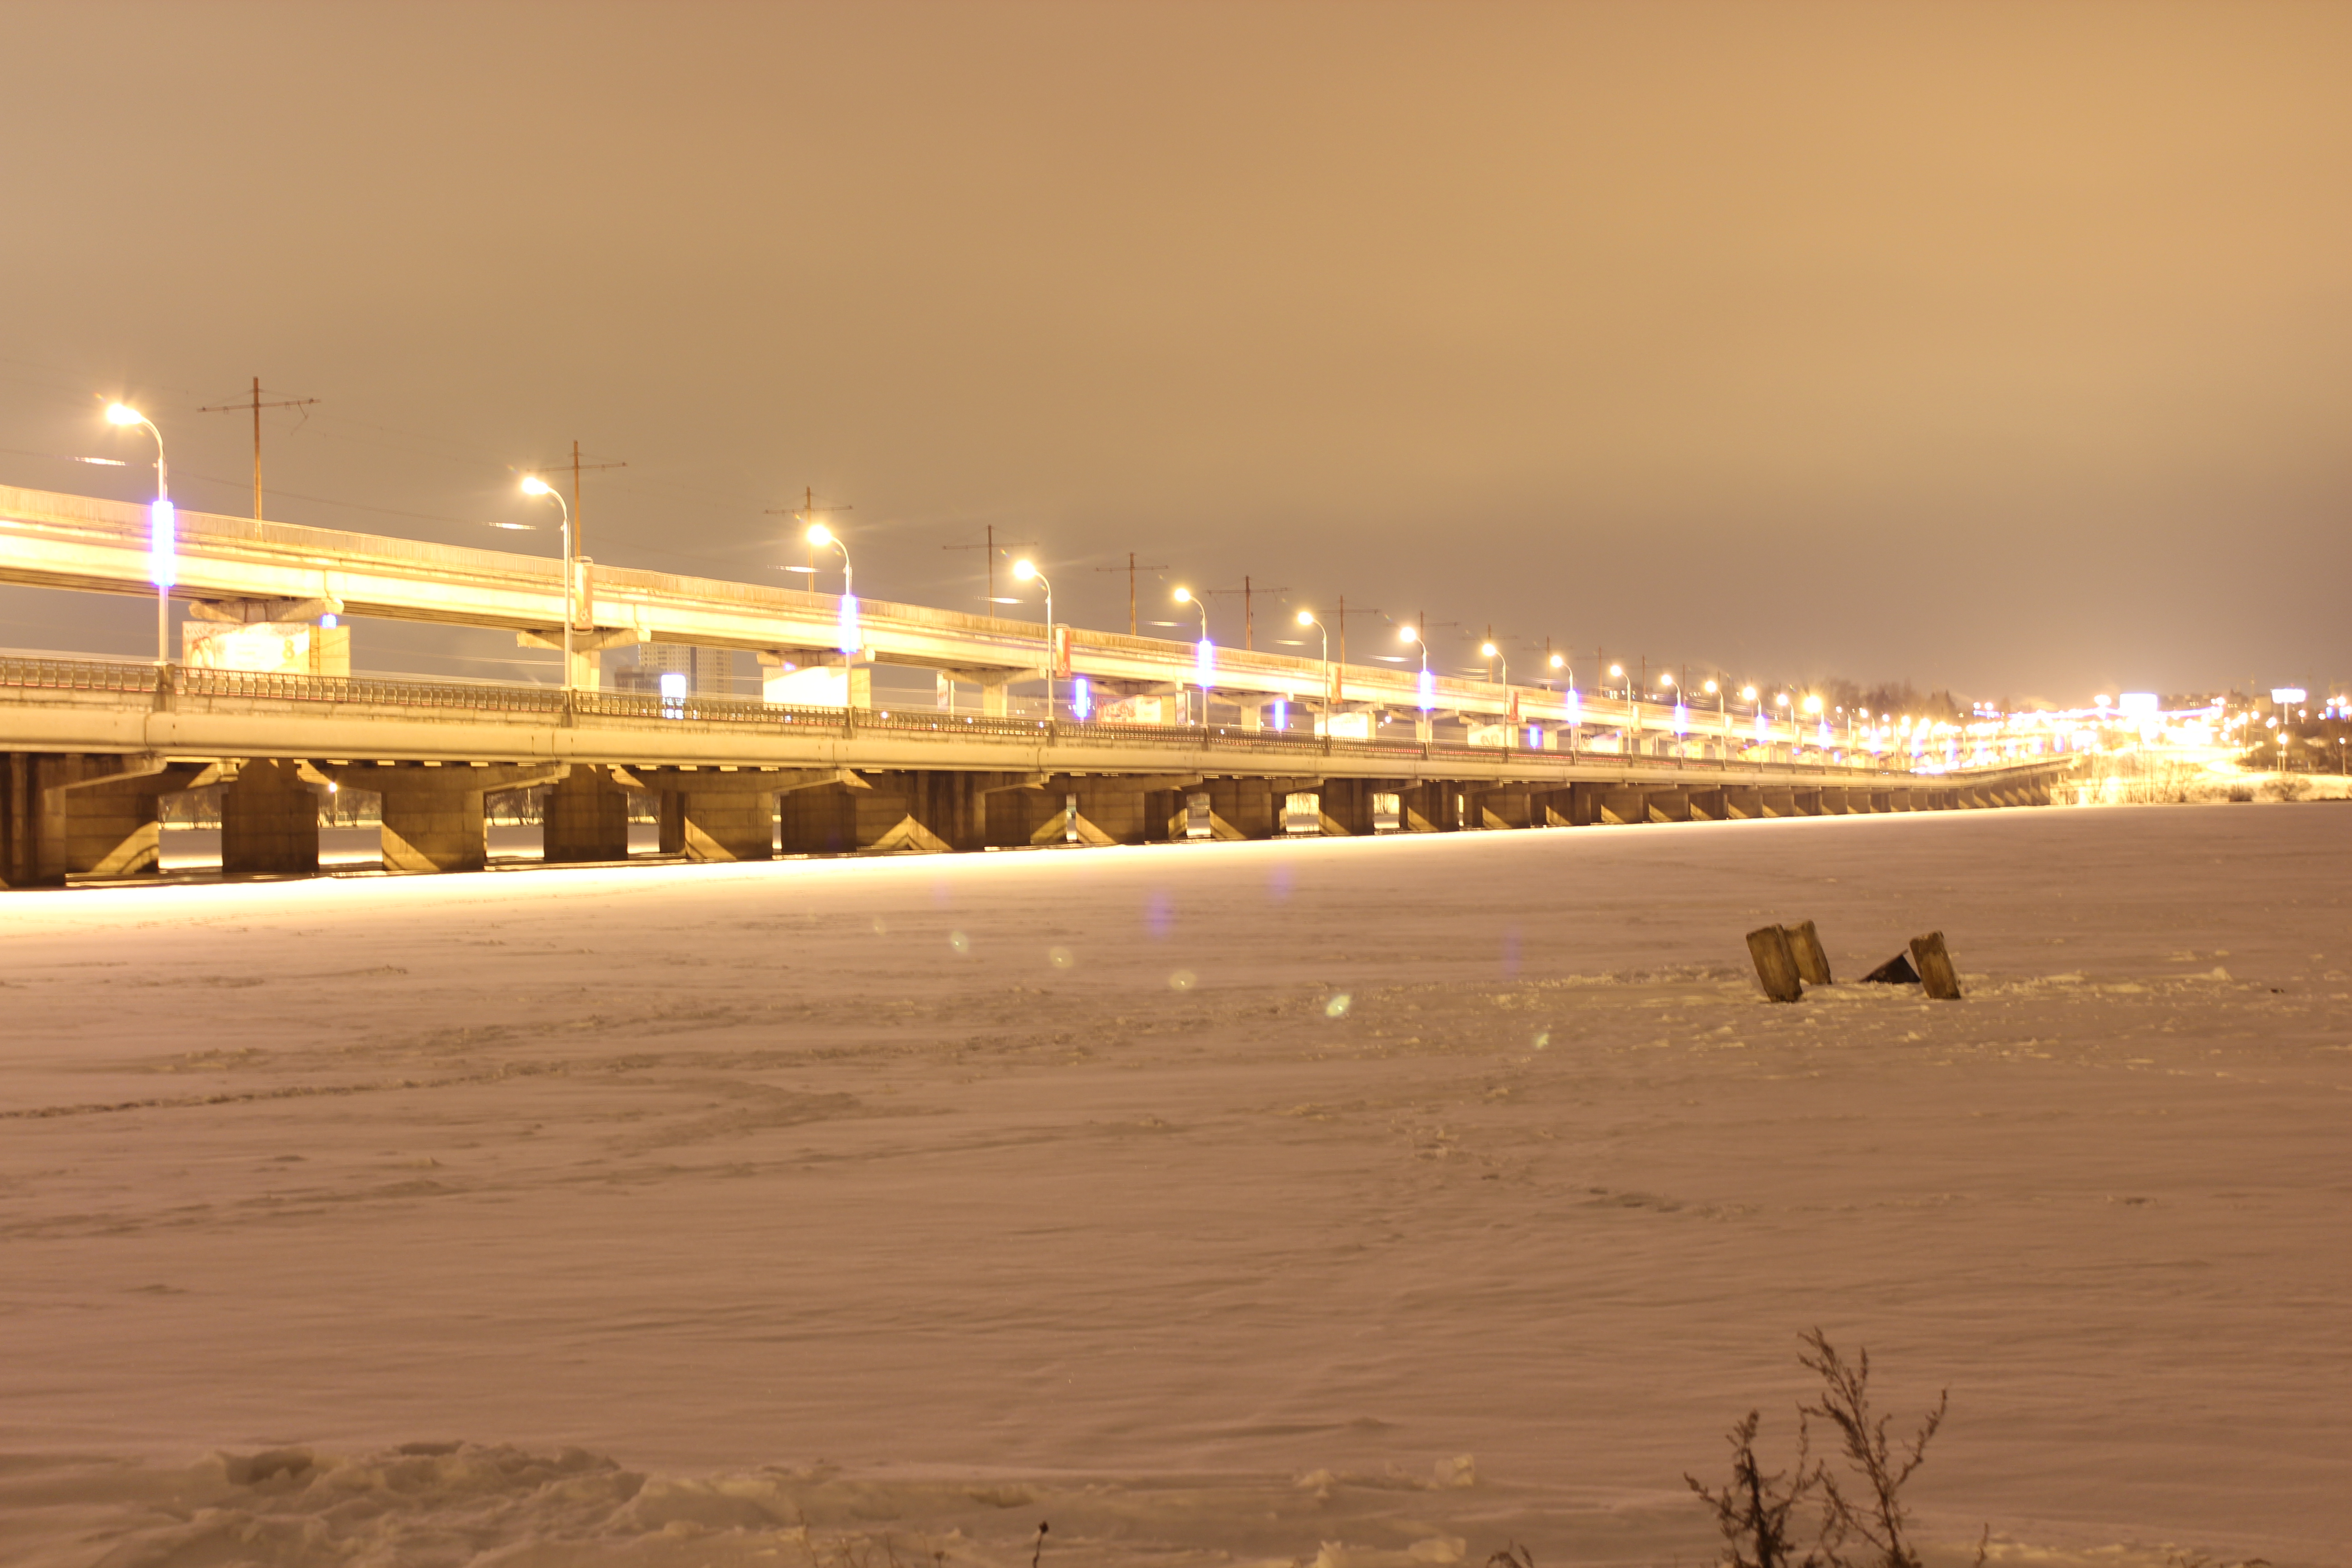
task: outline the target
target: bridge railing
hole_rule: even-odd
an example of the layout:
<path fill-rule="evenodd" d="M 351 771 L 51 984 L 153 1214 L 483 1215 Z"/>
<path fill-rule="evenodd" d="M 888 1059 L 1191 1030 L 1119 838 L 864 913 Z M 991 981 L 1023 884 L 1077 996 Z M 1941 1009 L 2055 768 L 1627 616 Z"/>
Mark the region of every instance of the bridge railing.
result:
<path fill-rule="evenodd" d="M 1451 740 L 1349 739 L 1223 725 L 1160 725 L 939 711 L 921 708 L 857 709 L 780 705 L 747 699 L 594 690 L 568 692 L 548 686 L 385 677 L 320 677 L 39 656 L 0 655 L 0 688 L 136 695 L 152 700 L 217 699 L 528 716 L 561 724 L 583 718 L 777 729 L 803 726 L 839 734 L 950 735 L 1171 749 L 1316 758 L 1444 760 L 1492 763 L 1499 755 L 1564 763 L 1606 757 L 1647 770 L 1719 772 L 1754 768 L 1759 775 L 1910 778 L 1920 773 L 1864 757 L 1844 762 L 1748 763 L 1745 759 L 1658 756 L 1472 745 Z"/>

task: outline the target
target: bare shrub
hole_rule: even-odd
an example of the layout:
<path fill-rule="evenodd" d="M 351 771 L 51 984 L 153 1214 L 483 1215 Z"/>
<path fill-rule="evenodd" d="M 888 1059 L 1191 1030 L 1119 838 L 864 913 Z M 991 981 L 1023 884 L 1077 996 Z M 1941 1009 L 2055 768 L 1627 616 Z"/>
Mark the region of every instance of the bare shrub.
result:
<path fill-rule="evenodd" d="M 1760 1423 L 1760 1412 L 1752 1411 L 1727 1434 L 1734 1453 L 1731 1482 L 1717 1492 L 1685 1472 L 1685 1482 L 1709 1508 L 1726 1542 L 1725 1568 L 1824 1568 L 1821 1552 L 1811 1550 L 1798 1557 L 1790 1536 L 1790 1515 L 1822 1480 L 1822 1468 L 1811 1458 L 1809 1437 L 1801 1422 L 1798 1457 L 1793 1471 L 1766 1473 L 1755 1453 L 1754 1440 Z"/>
<path fill-rule="evenodd" d="M 1898 1445 L 1888 1436 L 1889 1417 L 1874 1414 L 1869 1397 L 1870 1359 L 1864 1349 L 1849 1363 L 1817 1328 L 1801 1334 L 1801 1363 L 1822 1382 L 1816 1402 L 1800 1405 L 1796 1463 L 1786 1471 L 1767 1471 L 1754 1448 L 1761 1416 L 1753 1410 L 1728 1432 L 1734 1459 L 1729 1483 L 1717 1490 L 1685 1473 L 1685 1482 L 1709 1510 L 1725 1542 L 1724 1568 L 1923 1568 L 1908 1532 L 1909 1518 L 1902 1489 L 1925 1462 L 1926 1448 L 1946 1417 L 1949 1393 L 1946 1390 L 1907 1442 Z M 1836 1433 L 1843 1473 L 1811 1457 L 1811 1434 L 1816 1421 Z M 1808 1546 L 1797 1520 L 1808 1499 L 1817 1497 Z M 1976 1562 L 1982 1568 L 1990 1533 L 1979 1544 Z"/>
<path fill-rule="evenodd" d="M 1888 1417 L 1873 1415 L 1869 1402 L 1870 1360 L 1864 1348 L 1852 1364 L 1844 1362 L 1817 1327 L 1801 1336 L 1809 1349 L 1800 1362 L 1823 1380 L 1821 1403 L 1800 1407 L 1803 1417 L 1822 1420 L 1836 1430 L 1850 1475 L 1843 1486 L 1835 1472 L 1822 1471 L 1826 1540 L 1834 1536 L 1837 1546 L 1855 1537 L 1868 1545 L 1868 1555 L 1858 1560 L 1833 1551 L 1833 1561 L 1844 1568 L 1921 1568 L 1918 1557 L 1906 1538 L 1906 1513 L 1900 1489 L 1924 1462 L 1926 1447 L 1942 1424 L 1948 1406 L 1948 1391 L 1944 1391 L 1906 1447 L 1897 1449 L 1887 1438 Z"/>

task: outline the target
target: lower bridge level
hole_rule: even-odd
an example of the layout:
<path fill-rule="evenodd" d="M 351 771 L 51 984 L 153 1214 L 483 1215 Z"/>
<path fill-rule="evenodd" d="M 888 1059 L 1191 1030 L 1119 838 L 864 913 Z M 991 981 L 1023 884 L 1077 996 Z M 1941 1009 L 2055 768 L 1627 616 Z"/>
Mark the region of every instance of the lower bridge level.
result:
<path fill-rule="evenodd" d="M 1771 777 L 1753 782 L 1609 778 L 1568 781 L 1119 773 L 916 769 L 645 765 L 567 762 L 348 761 L 268 756 L 210 761 L 160 754 L 19 751 L 0 754 L 0 886 L 23 889 L 158 873 L 168 797 L 204 789 L 217 801 L 224 874 L 299 876 L 320 871 L 322 805 L 374 796 L 385 870 L 446 873 L 487 867 L 491 802 L 520 791 L 535 791 L 547 862 L 580 864 L 626 859 L 631 819 L 654 818 L 662 854 L 700 863 L 760 860 L 781 855 L 974 852 L 992 848 L 1500 830 L 2048 805 L 2056 768 L 2045 764 L 1967 777 L 1874 777 L 1853 784 Z"/>

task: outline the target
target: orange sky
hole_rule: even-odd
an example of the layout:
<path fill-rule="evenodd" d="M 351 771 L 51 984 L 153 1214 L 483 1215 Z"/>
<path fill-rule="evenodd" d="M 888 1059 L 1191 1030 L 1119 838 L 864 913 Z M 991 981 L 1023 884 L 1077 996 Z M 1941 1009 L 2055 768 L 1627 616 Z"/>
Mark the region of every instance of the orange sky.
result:
<path fill-rule="evenodd" d="M 307 424 L 272 415 L 273 516 L 521 548 L 484 521 L 535 518 L 510 473 L 579 439 L 631 467 L 591 481 L 584 524 L 600 559 L 783 582 L 781 508 L 807 484 L 840 500 L 868 595 L 973 605 L 981 524 L 1039 541 L 1066 616 L 1123 622 L 1125 551 L 1169 566 L 1146 594 L 1242 578 L 1437 621 L 1505 635 L 1769 679 L 1902 677 L 1986 696 L 2352 678 L 2344 627 L 2352 479 L 2352 8 L 2312 5 L 69 5 L 4 9 L 0 482 L 142 495 L 136 473 L 59 463 L 56 454 L 137 455 L 94 424 L 92 393 L 131 395 L 165 426 L 184 504 L 243 511 L 250 426 L 193 409 L 267 384 L 324 400 Z M 76 647 L 54 602 L 13 594 L 0 644 Z"/>

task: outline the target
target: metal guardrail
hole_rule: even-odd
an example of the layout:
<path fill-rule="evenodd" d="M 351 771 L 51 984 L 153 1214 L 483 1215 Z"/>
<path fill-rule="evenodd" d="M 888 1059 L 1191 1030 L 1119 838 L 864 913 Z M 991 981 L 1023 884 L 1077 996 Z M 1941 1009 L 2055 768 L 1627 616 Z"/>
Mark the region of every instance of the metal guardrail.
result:
<path fill-rule="evenodd" d="M 1649 771 L 1755 771 L 1759 777 L 1896 778 L 1966 776 L 1969 769 L 1927 773 L 1866 763 L 1778 763 L 1470 745 L 1440 741 L 1352 740 L 1226 726 L 1149 725 L 980 714 L 788 706 L 741 699 L 564 690 L 553 687 L 368 677 L 316 677 L 97 660 L 0 656 L 0 688 L 139 695 L 165 707 L 181 699 L 254 700 L 328 706 L 534 716 L 562 725 L 591 719 L 784 729 L 803 727 L 841 734 L 934 735 L 1190 749 L 1261 755 L 1494 763 L 1498 756 L 1561 763 L 1615 762 Z"/>

